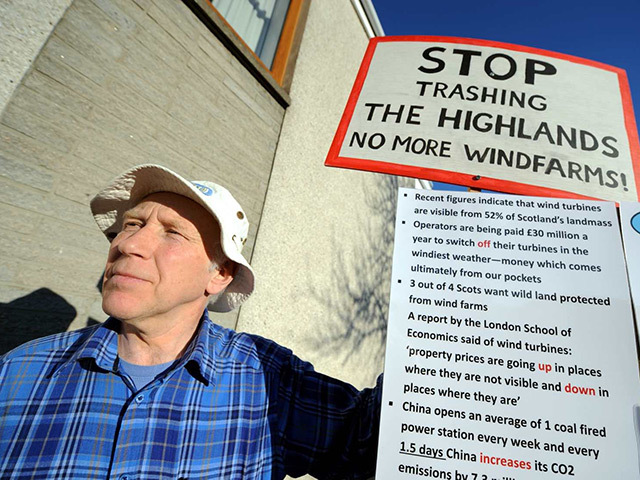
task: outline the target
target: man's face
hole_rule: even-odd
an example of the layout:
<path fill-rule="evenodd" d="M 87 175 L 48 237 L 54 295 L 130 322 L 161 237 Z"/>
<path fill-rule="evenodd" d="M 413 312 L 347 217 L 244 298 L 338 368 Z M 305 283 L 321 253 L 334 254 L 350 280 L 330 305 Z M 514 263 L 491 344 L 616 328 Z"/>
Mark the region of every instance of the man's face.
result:
<path fill-rule="evenodd" d="M 107 260 L 103 282 L 103 309 L 106 313 L 127 323 L 134 324 L 150 319 L 173 322 L 185 317 L 200 316 L 209 296 L 221 292 L 231 279 L 221 279 L 219 270 L 210 270 L 213 241 L 219 241 L 219 229 L 216 223 L 211 221 L 211 216 L 201 206 L 187 198 L 175 194 L 163 192 L 150 195 L 125 214 L 122 230 L 112 242 Z"/>

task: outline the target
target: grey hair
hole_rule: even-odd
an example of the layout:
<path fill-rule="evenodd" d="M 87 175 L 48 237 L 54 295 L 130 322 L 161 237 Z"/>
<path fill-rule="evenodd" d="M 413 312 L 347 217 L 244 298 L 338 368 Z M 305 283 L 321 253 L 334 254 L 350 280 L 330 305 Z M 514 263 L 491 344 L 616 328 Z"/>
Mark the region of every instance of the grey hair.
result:
<path fill-rule="evenodd" d="M 230 261 L 225 254 L 221 244 L 219 241 L 213 246 L 213 258 L 211 262 L 209 270 L 212 271 L 218 269 Z"/>
<path fill-rule="evenodd" d="M 213 258 L 210 264 L 209 271 L 212 272 L 217 269 L 219 269 L 230 261 L 225 254 L 223 250 L 220 242 L 218 241 L 213 247 Z M 208 307 L 212 307 L 220 296 L 224 293 L 224 289 L 222 291 L 214 295 L 210 296 L 207 302 Z"/>

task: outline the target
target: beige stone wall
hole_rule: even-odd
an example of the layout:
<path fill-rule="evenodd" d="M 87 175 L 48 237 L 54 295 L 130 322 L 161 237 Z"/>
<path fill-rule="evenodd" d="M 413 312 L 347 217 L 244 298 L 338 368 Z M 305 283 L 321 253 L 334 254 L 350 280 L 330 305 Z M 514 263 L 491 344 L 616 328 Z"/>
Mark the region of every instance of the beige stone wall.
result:
<path fill-rule="evenodd" d="M 59 21 L 0 117 L 0 305 L 1 351 L 26 339 L 103 320 L 97 283 L 101 275 L 108 244 L 94 225 L 87 202 L 107 181 L 131 166 L 142 163 L 160 163 L 194 179 L 214 179 L 227 186 L 241 200 L 253 225 L 245 251 L 251 255 L 282 121 L 284 110 L 182 3 L 162 0 L 75 0 Z M 222 324 L 235 325 L 236 313 L 218 319 Z"/>
<path fill-rule="evenodd" d="M 0 4 L 0 114 L 8 102 L 11 96 L 56 25 L 73 0 L 38 0 L 37 5 L 31 0 L 2 0 Z"/>
<path fill-rule="evenodd" d="M 394 177 L 324 167 L 324 161 L 368 40 L 350 1 L 330 0 L 312 2 L 291 91 L 291 102 L 278 145 L 283 109 L 182 3 L 156 0 L 76 0 L 58 22 L 52 19 L 50 35 L 0 118 L 0 235 L 0 321 L 7 325 L 17 317 L 42 321 L 20 323 L 16 336 L 43 334 L 78 327 L 103 319 L 97 287 L 107 246 L 91 220 L 87 204 L 95 192 L 116 174 L 137 163 L 158 162 L 196 179 L 213 178 L 228 186 L 244 204 L 253 226 L 246 253 L 251 257 L 258 224 L 261 231 L 252 261 L 258 272 L 258 292 L 240 313 L 238 329 L 255 332 L 280 341 L 324 371 L 360 386 L 370 384 L 381 370 L 397 181 Z M 233 315 L 218 320 L 233 327 L 237 318 Z M 274 155 L 275 160 L 266 204 L 262 212 Z"/>
<path fill-rule="evenodd" d="M 0 268 L 0 351 L 32 337 L 84 326 L 103 319 L 97 287 L 108 245 L 93 223 L 87 201 L 114 176 L 134 164 L 150 162 L 163 164 L 195 179 L 214 179 L 227 186 L 244 206 L 253 226 L 245 251 L 258 274 L 257 293 L 237 314 L 217 318 L 222 323 L 272 338 L 314 363 L 317 369 L 362 387 L 372 384 L 382 368 L 397 186 L 406 182 L 395 177 L 330 168 L 323 165 L 368 40 L 351 2 L 340 0 L 312 0 L 290 94 L 292 103 L 286 112 L 182 3 L 162 0 L 75 0 L 49 34 L 40 52 L 8 103 L 0 115 Z"/>
<path fill-rule="evenodd" d="M 317 370 L 346 380 L 360 387 L 372 385 L 382 368 L 389 290 L 397 186 L 406 180 L 370 173 L 324 167 L 324 161 L 368 42 L 367 37 L 350 2 L 342 0 L 312 1 L 291 90 L 292 103 L 286 113 L 252 262 L 258 276 L 257 293 L 241 310 L 238 327 L 273 339 L 293 349 L 295 353 L 314 364 Z"/>

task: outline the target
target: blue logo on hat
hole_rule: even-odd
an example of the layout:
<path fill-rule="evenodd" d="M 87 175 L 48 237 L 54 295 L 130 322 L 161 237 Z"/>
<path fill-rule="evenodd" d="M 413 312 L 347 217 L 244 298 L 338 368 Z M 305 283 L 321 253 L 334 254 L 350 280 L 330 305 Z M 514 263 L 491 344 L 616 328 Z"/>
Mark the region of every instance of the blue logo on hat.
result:
<path fill-rule="evenodd" d="M 200 190 L 204 195 L 210 196 L 213 194 L 213 190 L 210 188 L 201 184 L 194 182 L 192 182 L 194 186 Z"/>

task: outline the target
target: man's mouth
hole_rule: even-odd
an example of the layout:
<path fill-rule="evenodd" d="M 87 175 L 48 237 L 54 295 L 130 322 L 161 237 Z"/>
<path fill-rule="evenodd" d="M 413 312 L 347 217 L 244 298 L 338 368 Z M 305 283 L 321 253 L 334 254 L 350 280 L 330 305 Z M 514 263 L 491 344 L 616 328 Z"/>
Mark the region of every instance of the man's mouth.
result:
<path fill-rule="evenodd" d="M 147 280 L 133 274 L 125 272 L 118 272 L 116 271 L 111 274 L 108 279 L 108 282 L 113 282 L 118 285 L 134 285 L 147 282 Z"/>

